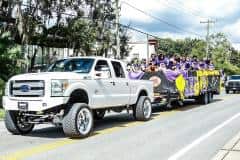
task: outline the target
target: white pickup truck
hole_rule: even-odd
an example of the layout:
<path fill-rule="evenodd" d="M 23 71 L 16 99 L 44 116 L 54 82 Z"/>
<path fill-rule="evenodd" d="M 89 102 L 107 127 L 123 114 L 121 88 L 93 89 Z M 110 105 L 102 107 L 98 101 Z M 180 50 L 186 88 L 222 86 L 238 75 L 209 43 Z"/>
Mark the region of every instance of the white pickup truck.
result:
<path fill-rule="evenodd" d="M 146 121 L 150 119 L 152 111 L 153 91 L 153 85 L 151 81 L 139 80 L 129 80 L 125 66 L 122 62 L 117 60 L 98 57 L 75 57 L 66 59 L 59 60 L 50 67 L 47 72 L 39 73 L 31 73 L 18 75 L 11 78 L 6 85 L 5 94 L 3 97 L 3 106 L 6 111 L 5 122 L 6 129 L 14 134 L 26 134 L 32 131 L 35 124 L 52 123 L 56 125 L 62 125 L 65 135 L 71 137 L 86 137 L 91 133 L 93 126 L 94 119 L 100 119 L 104 117 L 106 111 L 109 110 L 120 112 L 125 109 L 132 110 L 133 115 L 136 120 Z"/>

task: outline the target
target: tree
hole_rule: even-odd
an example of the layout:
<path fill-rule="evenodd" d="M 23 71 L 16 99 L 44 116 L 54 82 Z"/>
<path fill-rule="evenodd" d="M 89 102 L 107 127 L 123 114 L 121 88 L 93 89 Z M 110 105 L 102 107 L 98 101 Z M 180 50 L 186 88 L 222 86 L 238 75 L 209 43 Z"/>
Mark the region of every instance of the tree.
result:
<path fill-rule="evenodd" d="M 126 58 L 129 54 L 132 48 L 128 45 L 131 37 L 129 36 L 128 31 L 126 28 L 122 28 L 121 26 L 120 31 L 120 55 L 121 59 L 124 59 L 125 56 Z"/>
<path fill-rule="evenodd" d="M 13 40 L 11 39 L 10 34 L 11 33 L 4 33 L 0 35 L 0 69 L 1 67 L 0 74 L 0 79 L 4 80 L 2 81 L 7 81 L 10 77 L 20 72 L 21 70 L 20 71 L 19 61 L 21 58 L 20 46 L 15 44 Z"/>
<path fill-rule="evenodd" d="M 37 45 L 41 47 L 66 48 L 72 48 L 76 51 L 83 51 L 85 55 L 92 55 L 91 50 L 97 40 L 103 44 L 101 49 L 105 52 L 100 52 L 102 56 L 113 46 L 114 38 L 112 31 L 114 27 L 112 23 L 115 18 L 114 4 L 115 2 L 111 0 L 74 0 L 70 1 L 56 0 L 40 0 L 12 1 L 0 0 L 0 6 L 2 9 L 0 13 L 0 21 L 7 23 L 6 29 L 11 32 L 15 42 L 24 45 L 24 44 Z"/>
<path fill-rule="evenodd" d="M 217 68 L 222 69 L 228 74 L 230 74 L 239 73 L 240 71 L 239 65 L 239 61 L 232 61 L 237 58 L 234 56 L 239 56 L 239 54 L 231 45 L 231 44 L 224 33 L 218 33 L 210 36 L 210 53 L 213 61 Z"/>

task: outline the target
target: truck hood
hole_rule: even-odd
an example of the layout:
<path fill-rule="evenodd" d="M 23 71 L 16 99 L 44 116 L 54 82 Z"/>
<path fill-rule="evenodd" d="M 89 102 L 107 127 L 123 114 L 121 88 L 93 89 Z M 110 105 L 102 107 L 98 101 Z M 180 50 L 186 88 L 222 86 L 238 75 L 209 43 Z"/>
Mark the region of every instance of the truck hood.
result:
<path fill-rule="evenodd" d="M 79 80 L 89 78 L 89 74 L 76 73 L 72 72 L 43 72 L 41 73 L 30 73 L 17 75 L 12 77 L 10 80 L 43 80 L 60 79 L 64 79 Z"/>

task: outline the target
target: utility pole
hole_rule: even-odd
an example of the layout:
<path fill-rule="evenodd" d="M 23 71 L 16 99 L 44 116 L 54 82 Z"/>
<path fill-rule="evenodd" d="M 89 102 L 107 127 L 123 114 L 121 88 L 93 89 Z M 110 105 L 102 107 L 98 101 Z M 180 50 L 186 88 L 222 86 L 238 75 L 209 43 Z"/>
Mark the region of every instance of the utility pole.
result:
<path fill-rule="evenodd" d="M 207 19 L 209 20 L 205 21 L 201 21 L 200 23 L 205 24 L 207 24 L 206 29 L 207 29 L 206 42 L 207 43 L 206 50 L 206 57 L 208 60 L 209 56 L 209 38 L 210 28 L 210 24 L 214 24 L 216 22 L 212 20 Z"/>
<path fill-rule="evenodd" d="M 121 55 L 120 54 L 120 34 L 119 32 L 120 28 L 120 24 L 119 26 L 120 22 L 120 11 L 119 0 L 116 0 L 116 14 L 115 12 L 116 16 L 116 57 L 114 58 L 119 59 L 120 59 Z"/>

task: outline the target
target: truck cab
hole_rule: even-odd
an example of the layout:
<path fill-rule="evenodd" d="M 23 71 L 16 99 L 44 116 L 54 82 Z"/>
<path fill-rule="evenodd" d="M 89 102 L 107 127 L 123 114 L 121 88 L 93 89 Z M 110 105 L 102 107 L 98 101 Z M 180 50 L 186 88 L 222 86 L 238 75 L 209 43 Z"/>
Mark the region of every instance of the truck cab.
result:
<path fill-rule="evenodd" d="M 230 75 L 229 77 L 228 75 L 227 81 L 225 83 L 225 88 L 226 94 L 229 94 L 231 90 L 232 92 L 233 90 L 233 94 L 234 93 L 238 91 L 240 91 L 240 75 Z"/>

